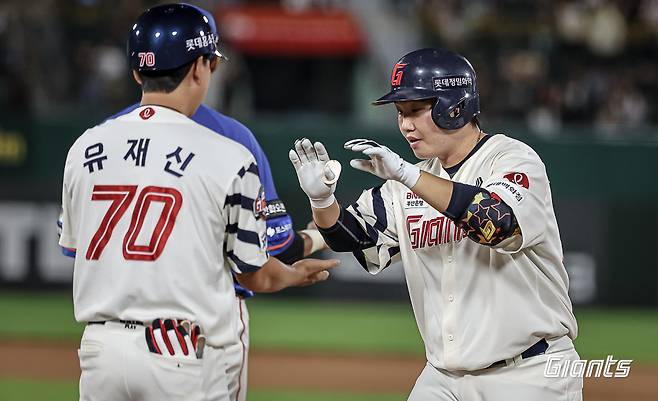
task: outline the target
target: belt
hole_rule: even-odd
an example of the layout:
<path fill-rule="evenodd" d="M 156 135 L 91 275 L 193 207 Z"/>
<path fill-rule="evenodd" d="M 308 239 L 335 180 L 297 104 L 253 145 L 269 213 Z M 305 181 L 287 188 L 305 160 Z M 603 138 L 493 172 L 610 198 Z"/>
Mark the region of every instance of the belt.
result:
<path fill-rule="evenodd" d="M 108 322 L 112 322 L 125 324 L 127 326 L 132 325 L 136 325 L 145 326 L 144 322 L 139 321 L 125 320 L 111 320 L 107 321 L 91 321 L 86 324 L 91 325 L 103 325 L 107 323 Z"/>
<path fill-rule="evenodd" d="M 539 355 L 544 354 L 548 347 L 548 342 L 544 339 L 542 339 L 520 354 L 521 359 L 525 359 L 533 357 Z M 503 366 L 507 366 L 507 360 L 500 360 L 489 365 L 486 369 L 490 368 Z"/>

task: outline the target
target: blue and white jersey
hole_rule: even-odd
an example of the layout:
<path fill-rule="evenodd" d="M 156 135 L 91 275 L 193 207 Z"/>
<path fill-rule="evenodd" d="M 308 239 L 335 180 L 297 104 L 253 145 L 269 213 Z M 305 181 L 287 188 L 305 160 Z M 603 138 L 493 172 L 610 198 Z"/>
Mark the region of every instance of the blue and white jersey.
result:
<path fill-rule="evenodd" d="M 202 104 L 191 119 L 216 133 L 241 144 L 250 151 L 257 163 L 260 180 L 264 188 L 266 201 L 265 215 L 267 227 L 267 249 L 270 256 L 275 256 L 287 250 L 294 240 L 295 234 L 293 229 L 292 220 L 287 211 L 284 204 L 279 198 L 274 183 L 268 159 L 252 132 L 244 125 L 238 121 Z M 107 119 L 111 120 L 127 114 L 141 106 L 137 102 Z M 236 282 L 236 289 L 239 295 L 247 296 L 252 295 L 248 290 L 242 289 Z M 75 256 L 71 250 L 63 249 L 63 252 L 69 256 Z M 62 222 L 57 222 L 60 227 Z"/>
<path fill-rule="evenodd" d="M 268 259 L 264 211 L 266 202 L 255 159 L 249 150 L 237 142 L 220 135 L 172 109 L 154 105 L 140 107 L 131 112 L 89 129 L 75 141 L 68 152 L 63 178 L 60 246 L 76 250 L 73 277 L 74 312 L 77 321 L 84 322 L 122 319 L 148 322 L 160 316 L 171 316 L 197 322 L 203 327 L 210 345 L 223 346 L 235 341 L 237 322 L 233 274 L 256 272 Z"/>

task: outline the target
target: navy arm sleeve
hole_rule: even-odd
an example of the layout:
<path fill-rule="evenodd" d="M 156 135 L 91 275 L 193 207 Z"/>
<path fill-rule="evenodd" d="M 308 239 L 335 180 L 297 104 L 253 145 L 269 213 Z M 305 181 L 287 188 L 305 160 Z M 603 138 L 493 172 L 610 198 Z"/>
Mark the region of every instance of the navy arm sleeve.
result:
<path fill-rule="evenodd" d="M 332 227 L 326 228 L 318 228 L 328 246 L 333 250 L 339 252 L 353 252 L 369 248 L 376 245 L 376 241 L 371 238 L 353 215 L 346 211 L 341 205 L 339 219 Z"/>

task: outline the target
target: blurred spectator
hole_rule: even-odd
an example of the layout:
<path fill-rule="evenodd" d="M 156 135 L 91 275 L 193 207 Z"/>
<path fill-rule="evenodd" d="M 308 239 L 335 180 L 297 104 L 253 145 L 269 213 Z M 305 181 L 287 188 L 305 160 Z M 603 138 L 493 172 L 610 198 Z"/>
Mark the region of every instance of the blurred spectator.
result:
<path fill-rule="evenodd" d="M 641 124 L 646 122 L 647 111 L 648 105 L 645 99 L 633 86 L 632 82 L 628 79 L 621 79 L 611 90 L 609 96 L 603 104 L 596 117 L 596 125 L 599 130 L 604 136 L 609 137 L 616 136 L 626 138 L 635 136 L 632 129 Z"/>
<path fill-rule="evenodd" d="M 658 0 L 622 1 L 605 0 L 519 1 L 510 0 L 461 2 L 451 1 L 420 0 L 419 13 L 431 45 L 451 47 L 466 54 L 478 63 L 478 69 L 486 78 L 481 95 L 483 104 L 499 118 L 524 118 L 531 132 L 541 135 L 557 135 L 563 124 L 575 123 L 594 124 L 604 136 L 626 137 L 633 134 L 627 129 L 648 123 L 658 124 L 658 105 L 648 103 L 647 98 L 658 95 L 658 54 L 654 36 L 658 33 Z"/>
<path fill-rule="evenodd" d="M 559 131 L 562 125 L 561 114 L 560 115 L 562 98 L 560 88 L 556 85 L 548 85 L 543 87 L 533 108 L 531 108 L 526 117 L 526 121 L 531 132 L 543 137 L 554 137 L 559 134 Z"/>
<path fill-rule="evenodd" d="M 626 22 L 622 14 L 615 4 L 605 1 L 597 1 L 598 5 L 593 9 L 589 24 L 589 28 L 587 31 L 587 43 L 594 54 L 604 55 L 608 56 L 617 55 L 622 51 L 625 43 L 627 33 Z"/>
<path fill-rule="evenodd" d="M 531 132 L 541 135 L 558 135 L 562 127 L 574 123 L 596 125 L 603 136 L 630 137 L 638 126 L 658 123 L 658 102 L 652 102 L 658 95 L 658 0 L 470 0 L 378 0 L 377 12 L 389 17 L 360 15 L 371 39 L 368 64 L 376 66 L 378 72 L 370 75 L 379 77 L 381 71 L 390 71 L 391 57 L 385 50 L 405 48 L 409 45 L 395 47 L 392 43 L 399 37 L 413 38 L 414 47 L 425 45 L 449 47 L 466 54 L 479 72 L 482 103 L 491 119 L 517 119 L 525 122 Z M 43 113 L 93 108 L 101 113 L 109 113 L 135 100 L 138 88 L 131 80 L 125 56 L 126 33 L 132 20 L 143 8 L 166 1 L 146 0 L 55 0 L 34 2 L 3 0 L 0 4 L 0 110 Z M 258 102 L 244 101 L 254 96 L 262 72 L 245 65 L 239 66 L 240 73 L 231 72 L 232 66 L 223 66 L 230 78 L 218 80 L 211 97 L 216 105 L 253 110 L 231 110 L 237 115 L 257 114 Z M 288 10 L 306 10 L 310 8 L 356 10 L 358 0 L 190 0 L 209 9 L 230 5 L 279 6 Z M 381 21 L 404 21 L 402 33 Z M 231 59 L 238 63 L 240 54 Z M 345 99 L 345 104 L 351 104 L 353 99 Z M 301 85 L 294 80 L 289 85 Z"/>

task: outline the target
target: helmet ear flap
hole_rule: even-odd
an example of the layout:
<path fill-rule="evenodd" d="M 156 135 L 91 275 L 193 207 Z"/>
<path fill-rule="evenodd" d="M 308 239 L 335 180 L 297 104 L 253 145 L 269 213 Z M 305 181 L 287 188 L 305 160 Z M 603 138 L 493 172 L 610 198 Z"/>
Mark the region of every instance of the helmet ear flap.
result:
<path fill-rule="evenodd" d="M 434 122 L 439 128 L 443 128 L 444 122 L 442 117 L 440 114 L 440 110 L 439 103 L 440 103 L 439 99 L 436 99 L 436 101 L 431 111 L 432 118 Z"/>
<path fill-rule="evenodd" d="M 463 99 L 454 106 L 446 110 L 445 116 L 440 114 L 440 109 L 438 106 L 438 100 L 432 110 L 432 117 L 436 125 L 440 128 L 448 130 L 454 130 L 462 128 L 471 121 L 466 119 L 467 116 L 471 116 L 476 117 L 479 113 L 479 96 Z"/>
<path fill-rule="evenodd" d="M 446 110 L 444 115 L 441 114 L 438 106 L 439 102 L 436 103 L 432 111 L 432 117 L 436 125 L 441 129 L 452 130 L 461 128 L 468 123 L 464 121 L 464 111 L 466 104 L 466 99 L 462 100 L 454 106 Z"/>

